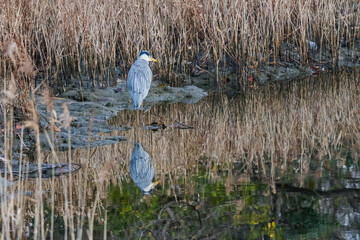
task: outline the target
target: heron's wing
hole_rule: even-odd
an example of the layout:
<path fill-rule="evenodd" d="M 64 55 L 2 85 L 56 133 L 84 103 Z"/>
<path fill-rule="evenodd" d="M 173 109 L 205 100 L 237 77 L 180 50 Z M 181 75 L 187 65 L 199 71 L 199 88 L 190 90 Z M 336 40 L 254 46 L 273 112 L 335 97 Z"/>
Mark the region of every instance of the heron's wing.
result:
<path fill-rule="evenodd" d="M 139 59 L 141 60 L 136 60 L 132 66 L 128 74 L 128 78 L 127 81 L 130 92 L 131 95 L 133 100 L 138 100 L 141 105 L 142 100 L 146 97 L 149 91 L 151 83 L 152 77 L 152 72 L 149 65 L 146 61 Z"/>

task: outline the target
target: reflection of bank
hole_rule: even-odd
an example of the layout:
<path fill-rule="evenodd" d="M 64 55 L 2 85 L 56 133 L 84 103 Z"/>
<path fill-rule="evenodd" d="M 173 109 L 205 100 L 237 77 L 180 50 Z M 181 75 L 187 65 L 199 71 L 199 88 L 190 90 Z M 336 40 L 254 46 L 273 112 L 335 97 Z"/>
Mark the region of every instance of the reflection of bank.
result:
<path fill-rule="evenodd" d="M 132 155 L 130 165 L 130 174 L 133 180 L 138 187 L 142 190 L 144 194 L 150 194 L 150 193 L 160 181 L 155 182 L 151 182 L 154 176 L 154 168 L 152 164 L 151 159 L 148 153 L 145 151 L 140 143 L 135 143 L 135 146 Z"/>

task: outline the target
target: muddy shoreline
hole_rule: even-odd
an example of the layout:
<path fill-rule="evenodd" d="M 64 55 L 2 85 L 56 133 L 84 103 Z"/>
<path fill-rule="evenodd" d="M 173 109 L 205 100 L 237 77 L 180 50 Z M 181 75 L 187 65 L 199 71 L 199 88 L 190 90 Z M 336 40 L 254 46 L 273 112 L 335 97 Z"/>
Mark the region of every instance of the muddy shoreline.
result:
<path fill-rule="evenodd" d="M 111 136 L 112 131 L 126 131 L 134 126 L 127 126 L 119 127 L 111 126 L 107 121 L 124 111 L 135 111 L 130 100 L 131 98 L 127 88 L 125 80 L 119 80 L 116 86 L 94 89 L 83 89 L 83 102 L 79 88 L 71 89 L 53 99 L 53 112 L 49 111 L 46 102 L 47 100 L 41 95 L 36 95 L 37 111 L 39 115 L 40 135 L 40 145 L 42 151 L 50 151 L 51 149 L 46 133 L 54 144 L 55 150 L 60 151 L 67 151 L 70 147 L 71 149 L 84 148 L 90 148 L 112 144 L 122 141 L 127 141 L 127 139 L 121 135 Z M 141 114 L 155 105 L 161 103 L 165 103 L 169 104 L 179 102 L 190 104 L 198 102 L 199 100 L 208 95 L 206 91 L 195 86 L 173 87 L 165 86 L 156 81 L 154 81 L 147 97 L 144 102 L 143 110 L 139 110 L 139 114 Z M 21 131 L 21 123 L 15 123 L 17 134 L 14 139 L 12 168 L 15 169 L 19 168 L 20 151 L 22 143 L 22 156 L 25 161 L 32 162 L 36 162 L 36 144 L 34 132 L 30 129 L 24 129 L 23 137 L 20 141 Z M 65 169 L 68 167 L 65 163 L 60 163 L 64 166 L 49 166 L 45 169 L 50 175 L 53 168 L 56 171 L 69 172 Z M 66 120 L 64 114 L 65 108 L 68 109 L 71 118 L 70 129 L 63 124 Z M 56 128 L 51 131 L 51 123 L 50 125 L 51 114 L 56 116 L 55 124 Z M 5 173 L 6 159 L 0 163 L 0 171 Z M 1 149 L 1 156 L 4 156 L 4 149 Z M 56 138 L 53 139 L 52 131 Z"/>
<path fill-rule="evenodd" d="M 279 57 L 275 60 L 272 54 L 269 55 L 269 64 L 263 64 L 255 62 L 240 69 L 236 66 L 229 65 L 227 66 L 219 66 L 219 76 L 216 78 L 216 66 L 210 57 L 200 57 L 196 62 L 195 67 L 190 78 L 185 78 L 185 81 L 207 90 L 213 89 L 214 84 L 220 85 L 227 92 L 233 92 L 236 85 L 239 80 L 244 87 L 257 87 L 271 82 L 295 80 L 317 75 L 328 72 L 335 72 L 344 69 L 352 70 L 360 67 L 360 42 L 357 42 L 355 47 L 349 49 L 345 40 L 340 44 L 336 57 L 329 53 L 329 50 L 324 48 L 320 51 L 317 45 L 313 42 L 309 40 L 309 59 L 307 64 L 301 64 L 301 57 L 299 47 L 289 43 L 284 43 Z"/>
<path fill-rule="evenodd" d="M 312 50 L 310 54 L 311 59 L 322 59 L 317 61 L 314 60 L 306 66 L 301 65 L 299 50 L 290 44 L 284 44 L 282 57 L 274 64 L 266 66 L 260 66 L 256 63 L 251 66 L 246 66 L 245 74 L 239 74 L 232 66 L 221 67 L 217 78 L 216 76 L 216 67 L 209 56 L 201 61 L 192 63 L 196 66 L 189 77 L 183 77 L 182 87 L 171 87 L 157 80 L 153 81 L 148 95 L 144 101 L 144 111 L 159 103 L 169 104 L 179 102 L 190 104 L 195 103 L 212 92 L 216 94 L 220 92 L 232 94 L 238 92 L 237 86 L 240 77 L 247 87 L 254 88 L 275 81 L 290 81 L 344 68 L 354 69 L 360 67 L 360 47 L 351 50 L 346 47 L 340 47 L 337 61 L 328 54 L 322 53 L 318 50 Z M 72 120 L 70 128 L 70 132 L 65 128 L 60 128 L 60 123 L 56 124 L 60 131 L 55 132 L 56 136 L 56 149 L 62 151 L 72 148 L 95 147 L 127 140 L 122 136 L 110 136 L 104 137 L 104 133 L 110 133 L 115 130 L 125 130 L 132 126 L 113 127 L 106 122 L 123 110 L 132 109 L 131 99 L 124 79 L 120 79 L 121 69 L 116 70 L 118 77 L 115 85 L 110 87 L 86 88 L 81 89 L 75 84 L 71 85 L 67 90 L 55 99 L 53 107 L 58 117 L 64 112 L 64 104 L 68 107 Z M 43 96 L 38 95 L 36 101 L 40 119 L 40 127 L 49 128 L 50 113 L 47 109 Z M 23 151 L 27 154 L 35 151 L 35 141 L 31 130 L 25 129 Z M 51 149 L 43 132 L 40 137 L 42 150 L 46 151 Z M 13 150 L 15 154 L 19 151 L 21 141 L 16 137 Z M 90 86 L 91 80 L 83 76 L 83 86 Z M 70 133 L 71 144 L 69 146 L 69 133 Z M 21 130 L 16 130 L 19 135 Z"/>

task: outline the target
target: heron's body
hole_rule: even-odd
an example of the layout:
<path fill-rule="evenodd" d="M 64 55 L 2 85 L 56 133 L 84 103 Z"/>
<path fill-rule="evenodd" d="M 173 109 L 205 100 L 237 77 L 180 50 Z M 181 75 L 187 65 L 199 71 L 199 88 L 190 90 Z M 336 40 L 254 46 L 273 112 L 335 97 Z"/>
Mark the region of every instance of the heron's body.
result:
<path fill-rule="evenodd" d="M 147 194 L 155 187 L 158 182 L 154 183 L 152 180 L 154 176 L 154 168 L 152 164 L 151 159 L 148 153 L 145 151 L 140 143 L 135 143 L 135 146 L 132 155 L 130 163 L 130 175 L 134 181 L 137 186 L 146 194 Z"/>
<path fill-rule="evenodd" d="M 128 74 L 127 78 L 127 82 L 133 102 L 133 107 L 138 110 L 141 106 L 143 101 L 147 95 L 149 91 L 151 85 L 152 77 L 152 71 L 149 65 L 149 61 L 158 61 L 150 57 L 150 54 L 146 51 L 142 51 L 139 55 L 137 60 L 133 64 Z"/>

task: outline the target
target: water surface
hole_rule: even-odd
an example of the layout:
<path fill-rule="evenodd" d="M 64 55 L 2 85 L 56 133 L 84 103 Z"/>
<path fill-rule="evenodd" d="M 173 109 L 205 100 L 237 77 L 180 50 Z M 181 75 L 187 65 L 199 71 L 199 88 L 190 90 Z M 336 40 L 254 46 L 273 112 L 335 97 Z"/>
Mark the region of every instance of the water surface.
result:
<path fill-rule="evenodd" d="M 128 141 L 86 149 L 75 149 L 70 152 L 57 152 L 58 158 L 63 162 L 81 163 L 83 167 L 75 174 L 43 180 L 45 220 L 49 237 L 53 226 L 53 236 L 58 239 L 75 237 L 103 239 L 106 234 L 107 239 L 330 239 L 360 239 L 360 193 L 359 148 L 358 144 L 359 132 L 360 90 L 358 73 L 334 75 L 330 74 L 286 83 L 274 83 L 233 96 L 213 94 L 194 104 L 159 104 L 146 113 L 133 111 L 120 111 L 117 117 L 110 120 L 108 124 L 125 128 L 126 130 L 103 134 L 103 138 L 122 135 Z M 139 176 L 144 176 L 140 183 L 130 172 L 130 162 L 136 143 L 140 143 L 148 161 L 138 165 Z M 37 188 L 30 180 L 24 180 L 23 189 L 33 194 Z M 161 181 L 148 195 L 143 186 L 155 181 Z M 52 153 L 44 153 L 45 161 L 54 162 Z"/>

